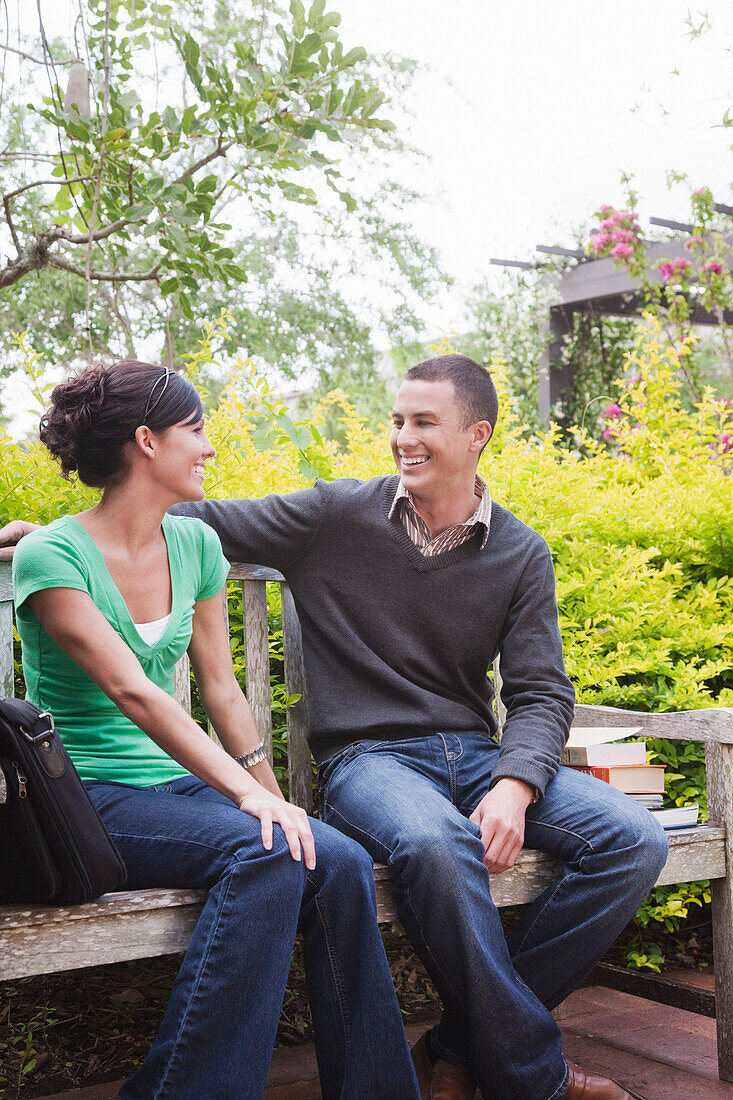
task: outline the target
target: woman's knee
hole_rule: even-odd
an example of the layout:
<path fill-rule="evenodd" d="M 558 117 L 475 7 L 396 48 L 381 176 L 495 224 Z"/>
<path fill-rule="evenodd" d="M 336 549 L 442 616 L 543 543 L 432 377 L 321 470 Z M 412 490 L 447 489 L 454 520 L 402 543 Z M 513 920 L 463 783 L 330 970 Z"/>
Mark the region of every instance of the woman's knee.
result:
<path fill-rule="evenodd" d="M 373 880 L 373 859 L 360 843 L 334 828 L 314 819 L 311 823 L 315 843 L 317 864 L 321 863 L 337 874 L 348 874 L 369 881 Z"/>

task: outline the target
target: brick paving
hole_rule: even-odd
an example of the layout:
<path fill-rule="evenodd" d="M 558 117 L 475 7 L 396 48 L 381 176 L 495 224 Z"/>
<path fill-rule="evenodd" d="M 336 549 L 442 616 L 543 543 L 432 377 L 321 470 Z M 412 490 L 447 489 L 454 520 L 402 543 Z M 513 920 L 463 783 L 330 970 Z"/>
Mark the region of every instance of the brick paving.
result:
<path fill-rule="evenodd" d="M 733 1100 L 733 1085 L 718 1080 L 714 1020 L 602 987 L 588 987 L 573 994 L 563 1006 L 560 1022 L 566 1055 L 585 1069 L 604 1074 L 649 1100 Z M 276 1050 L 265 1100 L 321 1100 L 314 1051 L 311 1045 Z M 46 1100 L 115 1100 L 120 1081 L 54 1095 Z M 712 975 L 681 972 L 667 975 L 708 988 L 714 987 Z M 407 1026 L 408 1038 L 413 1044 L 428 1026 L 424 1023 Z"/>

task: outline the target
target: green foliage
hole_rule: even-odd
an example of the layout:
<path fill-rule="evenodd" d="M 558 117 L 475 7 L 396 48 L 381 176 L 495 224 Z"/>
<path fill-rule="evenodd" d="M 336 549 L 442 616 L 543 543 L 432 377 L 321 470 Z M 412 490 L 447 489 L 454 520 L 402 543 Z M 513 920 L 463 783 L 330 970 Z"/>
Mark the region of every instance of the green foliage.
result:
<path fill-rule="evenodd" d="M 708 880 L 669 887 L 657 887 L 653 889 L 636 914 L 634 920 L 636 931 L 626 950 L 627 965 L 631 969 L 650 969 L 659 972 L 665 960 L 662 950 L 658 944 L 647 938 L 647 933 L 653 935 L 654 926 L 667 932 L 676 932 L 681 929 L 692 908 L 701 909 L 703 905 L 709 905 L 711 898 Z"/>
<path fill-rule="evenodd" d="M 617 266 L 624 268 L 639 286 L 647 310 L 653 314 L 664 328 L 670 345 L 677 349 L 679 372 L 694 399 L 699 401 L 702 395 L 699 364 L 691 354 L 691 338 L 695 319 L 706 316 L 716 324 L 717 347 L 733 386 L 733 328 L 730 324 L 730 311 L 733 304 L 733 282 L 729 228 L 725 217 L 717 211 L 713 194 L 707 186 L 690 192 L 690 227 L 682 241 L 679 230 L 670 241 L 670 256 L 651 261 L 634 208 L 639 200 L 627 177 L 628 201 L 626 211 L 603 205 L 597 213 L 599 225 L 586 249 L 597 257 L 610 257 Z M 685 176 L 673 172 L 674 182 L 689 182 Z"/>
<path fill-rule="evenodd" d="M 558 430 L 530 443 L 507 390 L 506 369 L 499 361 L 493 367 L 503 402 L 497 429 L 480 467 L 496 499 L 545 536 L 556 570 L 559 614 L 567 667 L 581 702 L 607 704 L 631 709 L 671 711 L 733 704 L 733 499 L 730 456 L 719 442 L 730 430 L 731 408 L 707 392 L 693 409 L 682 400 L 675 352 L 652 318 L 640 326 L 622 378 L 616 383 L 617 411 L 605 419 L 613 433 L 608 447 L 596 443 L 585 430 L 574 429 L 575 448 L 560 445 Z M 208 494 L 223 498 L 292 491 L 310 483 L 315 476 L 366 478 L 392 471 L 386 431 L 371 429 L 339 393 L 315 410 L 312 425 L 297 422 L 252 372 L 251 362 L 242 358 L 207 427 L 218 455 L 209 468 Z M 17 446 L 6 440 L 0 479 L 0 524 L 20 516 L 45 522 L 62 512 L 85 508 L 95 495 L 72 481 L 65 484 L 39 445 Z M 674 929 L 688 911 L 708 901 L 705 883 L 657 890 L 638 915 L 640 941 L 632 947 L 634 965 L 659 966 L 649 933 L 656 925 Z M 706 815 L 704 756 L 698 743 L 649 741 L 649 750 L 667 766 L 667 804 L 698 802 Z M 278 766 L 283 767 L 283 715 L 289 701 L 283 691 L 280 609 L 270 593 L 271 669 L 277 728 Z M 209 328 L 199 353 L 189 362 L 192 373 L 221 354 L 215 348 L 226 319 Z M 239 675 L 244 667 L 239 596 L 230 594 L 234 657 Z M 342 421 L 339 444 L 323 434 L 322 425 L 337 410 Z"/>
<path fill-rule="evenodd" d="M 454 348 L 484 363 L 500 360 L 506 365 L 508 396 L 517 417 L 529 433 L 541 431 L 537 395 L 541 356 L 551 338 L 547 322 L 552 299 L 551 284 L 545 270 L 541 279 L 536 272 L 507 273 L 499 290 L 492 290 L 486 281 L 477 284 L 468 297 L 466 312 L 467 334 L 452 337 Z M 591 309 L 574 309 L 568 316 L 569 331 L 559 350 L 559 368 L 572 363 L 571 380 L 551 411 L 553 420 L 562 430 L 562 439 L 572 445 L 572 426 L 583 423 L 590 435 L 599 437 L 604 427 L 599 417 L 601 395 L 612 393 L 613 381 L 623 373 L 626 355 L 632 350 L 636 319 L 609 317 Z"/>
<path fill-rule="evenodd" d="M 85 355 L 134 356 L 139 342 L 157 339 L 161 354 L 178 363 L 200 323 L 223 305 L 229 308 L 239 344 L 287 377 L 301 379 L 307 371 L 330 388 L 361 372 L 376 380 L 373 328 L 390 339 L 411 341 L 421 323 L 421 304 L 441 283 L 436 255 L 409 230 L 413 192 L 392 181 L 393 158 L 404 149 L 387 114 L 388 100 L 401 98 L 415 67 L 402 59 L 370 59 L 361 47 L 349 48 L 339 38 L 340 16 L 321 3 L 284 7 L 275 0 L 194 5 L 185 0 L 145 7 L 136 0 L 90 0 L 74 29 L 85 45 L 90 92 L 89 109 L 65 103 L 63 87 L 70 71 L 70 45 L 52 44 L 53 64 L 34 35 L 27 43 L 29 51 L 48 60 L 41 68 L 26 65 L 0 92 L 3 147 L 18 151 L 0 164 L 0 182 L 11 253 L 0 273 L 0 314 L 6 330 L 32 328 L 35 345 L 51 360 Z M 361 289 L 369 265 L 379 274 L 385 304 L 374 306 Z"/>

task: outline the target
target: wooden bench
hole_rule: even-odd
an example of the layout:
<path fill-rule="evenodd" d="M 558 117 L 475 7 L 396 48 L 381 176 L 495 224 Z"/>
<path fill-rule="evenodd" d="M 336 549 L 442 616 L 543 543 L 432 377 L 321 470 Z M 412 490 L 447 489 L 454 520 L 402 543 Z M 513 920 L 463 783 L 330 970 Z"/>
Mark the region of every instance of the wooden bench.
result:
<path fill-rule="evenodd" d="M 641 725 L 644 736 L 705 742 L 710 822 L 695 829 L 670 832 L 670 854 L 657 883 L 661 885 L 710 878 L 713 897 L 713 927 L 717 983 L 713 1006 L 699 993 L 686 1005 L 716 1015 L 720 1078 L 733 1082 L 733 707 L 667 714 L 645 714 L 604 707 L 577 706 L 575 719 L 583 726 Z M 203 894 L 195 890 L 158 889 L 110 894 L 88 904 L 72 907 L 17 905 L 0 907 L 0 980 L 185 951 L 202 906 Z M 312 809 L 312 769 L 306 738 L 307 712 L 300 627 L 290 589 L 279 572 L 235 563 L 229 577 L 242 585 L 248 697 L 263 739 L 272 752 L 272 728 L 266 583 L 271 581 L 281 586 L 286 690 L 302 698 L 287 710 L 289 779 L 291 798 L 306 809 Z M 557 865 L 537 851 L 523 850 L 515 867 L 492 880 L 492 894 L 498 907 L 529 903 L 558 873 Z M 12 627 L 12 588 L 9 562 L 0 562 L 0 696 L 13 694 Z M 386 868 L 374 866 L 380 923 L 397 920 Z M 190 708 L 188 664 L 183 660 L 177 675 L 177 698 Z M 650 982 L 654 998 L 680 1003 L 677 994 L 664 979 Z M 634 975 L 606 967 L 601 980 L 627 988 Z"/>

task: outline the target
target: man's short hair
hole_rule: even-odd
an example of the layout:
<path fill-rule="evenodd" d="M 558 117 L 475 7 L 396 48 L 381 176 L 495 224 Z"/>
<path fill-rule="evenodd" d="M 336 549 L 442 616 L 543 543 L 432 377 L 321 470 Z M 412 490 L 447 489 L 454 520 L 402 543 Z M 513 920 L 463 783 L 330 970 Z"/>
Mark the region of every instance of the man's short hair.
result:
<path fill-rule="evenodd" d="M 462 428 L 466 429 L 478 421 L 487 421 L 494 430 L 498 415 L 498 398 L 496 388 L 488 370 L 468 357 L 456 352 L 432 358 L 421 362 L 408 369 L 403 379 L 429 382 L 448 381 L 453 385 L 457 400 L 462 410 Z"/>

